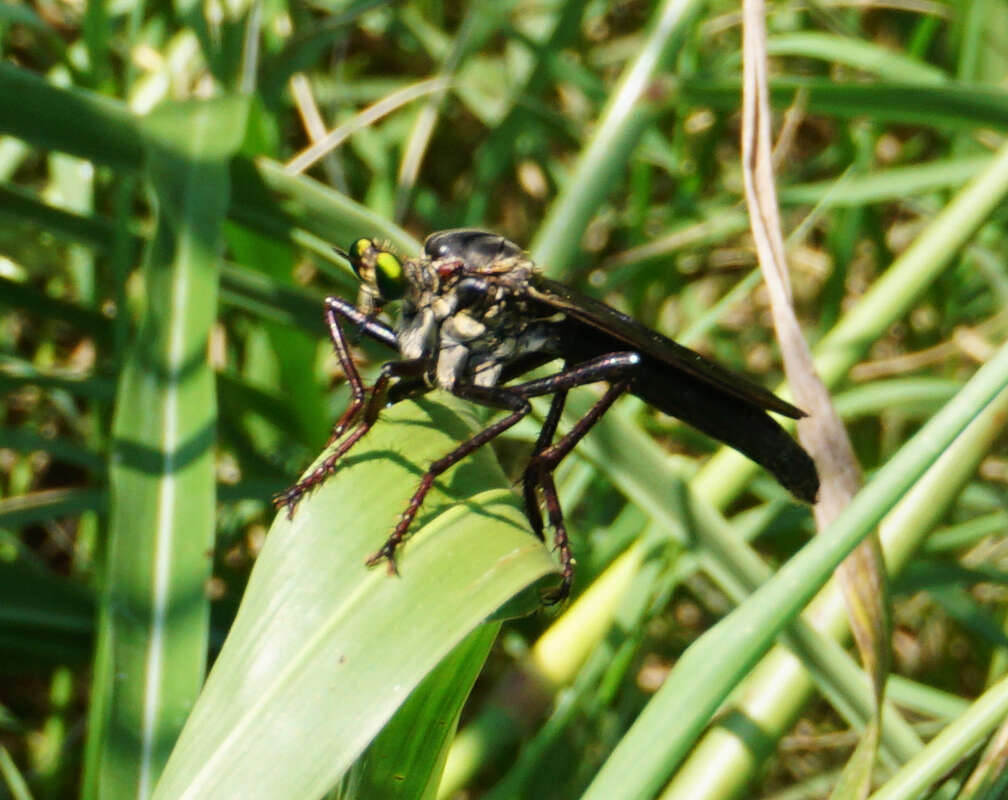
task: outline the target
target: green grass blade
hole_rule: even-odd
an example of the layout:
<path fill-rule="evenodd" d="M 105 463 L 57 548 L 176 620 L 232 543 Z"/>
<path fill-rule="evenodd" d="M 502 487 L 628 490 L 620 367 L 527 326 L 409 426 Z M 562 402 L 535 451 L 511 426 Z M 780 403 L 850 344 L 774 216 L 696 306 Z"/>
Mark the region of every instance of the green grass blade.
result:
<path fill-rule="evenodd" d="M 941 731 L 918 756 L 905 764 L 885 785 L 870 796 L 869 800 L 913 800 L 924 796 L 930 786 L 960 763 L 964 757 L 982 744 L 985 740 L 1008 716 L 1008 678 L 1004 678 L 976 700 L 962 716 Z"/>
<path fill-rule="evenodd" d="M 681 40 L 682 32 L 700 5 L 694 0 L 665 0 L 655 13 L 653 28 L 635 59 L 627 66 L 588 144 L 582 150 L 575 168 L 563 190 L 554 201 L 529 250 L 537 263 L 546 271 L 558 277 L 567 270 L 580 244 L 580 235 L 595 212 L 601 199 L 610 196 L 617 174 L 625 167 L 629 154 L 652 118 L 651 111 L 641 100 L 651 86 L 652 76 L 669 53 Z"/>
<path fill-rule="evenodd" d="M 98 313 L 75 304 L 50 298 L 44 293 L 7 278 L 0 278 L 0 304 L 20 309 L 30 310 L 40 315 L 64 320 L 92 332 L 101 339 L 109 338 L 109 320 Z M 6 373 L 12 361 L 6 358 L 1 363 Z"/>
<path fill-rule="evenodd" d="M 221 275 L 221 302 L 244 309 L 261 317 L 318 333 L 318 311 L 322 298 L 319 294 L 286 285 L 266 274 L 230 264 L 223 264 Z M 0 185 L 0 214 L 13 222 L 34 226 L 50 235 L 105 251 L 112 251 L 116 232 L 113 220 L 94 214 L 80 215 L 50 206 L 17 186 Z M 17 282 L 0 276 L 0 302 L 12 307 L 29 308 L 40 314 L 55 317 L 91 331 L 104 341 L 112 338 L 112 322 L 104 315 L 76 304 L 57 300 Z M 129 249 L 139 254 L 146 240 L 138 235 L 129 237 Z M 0 380 L 2 384 L 6 369 L 1 369 Z M 0 369 L 7 366 L 0 359 Z M 266 240 L 275 247 L 275 240 Z"/>
<path fill-rule="evenodd" d="M 105 491 L 100 489 L 54 489 L 35 492 L 29 495 L 0 499 L 0 526 L 14 528 L 37 521 L 46 520 L 83 513 L 87 511 L 104 511 L 107 504 L 107 496 Z"/>
<path fill-rule="evenodd" d="M 776 34 L 767 40 L 767 54 L 779 56 L 795 56 L 818 59 L 845 65 L 862 71 L 872 73 L 885 80 L 921 84 L 940 84 L 948 80 L 949 76 L 941 70 L 914 58 L 908 57 L 895 50 L 854 38 L 827 33 L 813 32 L 798 32 L 787 34 Z"/>
<path fill-rule="evenodd" d="M 834 115 L 843 118 L 862 117 L 878 121 L 954 129 L 973 128 L 979 125 L 994 125 L 1002 128 L 1008 125 L 1008 93 L 996 88 L 949 82 L 943 85 L 884 83 L 844 84 L 824 79 L 778 79 L 771 82 L 771 102 L 776 109 L 786 108 L 793 104 L 798 93 L 802 91 L 804 107 L 811 113 Z M 736 109 L 741 85 L 736 81 L 708 81 L 688 79 L 681 84 L 681 92 L 689 102 L 721 109 Z"/>
<path fill-rule="evenodd" d="M 330 243 L 342 243 L 343 247 L 364 234 L 389 242 L 401 255 L 412 255 L 419 251 L 419 244 L 396 224 L 375 214 L 365 206 L 318 182 L 303 176 L 287 174 L 280 164 L 263 158 L 256 160 L 251 177 L 279 196 L 278 204 L 281 212 L 295 217 L 304 229 Z M 254 223 L 262 218 L 256 213 L 262 210 L 246 197 L 236 197 L 232 215 L 240 221 Z M 273 203 L 265 212 L 273 213 Z"/>
<path fill-rule="evenodd" d="M 863 539 L 915 481 L 981 410 L 1008 384 L 1008 346 L 1003 346 L 994 358 L 980 368 L 964 389 L 886 464 L 833 523 L 785 565 L 744 603 L 701 637 L 682 656 L 658 693 L 654 696 L 594 780 L 585 798 L 650 798 L 685 755 L 721 703 L 768 648 L 775 637 L 829 578 L 837 564 Z"/>
<path fill-rule="evenodd" d="M 138 120 L 125 105 L 84 90 L 59 88 L 30 72 L 0 62 L 0 132 L 11 134 L 37 147 L 58 150 L 121 170 L 136 170 L 141 167 L 143 143 Z M 287 175 L 281 165 L 264 158 L 253 161 L 236 156 L 231 163 L 232 188 L 229 217 L 269 235 L 286 240 L 290 239 L 322 253 L 332 253 L 327 241 L 351 241 L 363 232 L 386 239 L 402 253 L 414 253 L 418 244 L 394 223 L 381 219 L 363 205 L 307 177 Z M 177 131 L 180 142 L 188 141 L 185 129 Z M 19 113 L 26 107 L 34 108 L 32 114 Z M 302 228 L 295 228 L 292 218 L 296 217 Z"/>
<path fill-rule="evenodd" d="M 138 169 L 143 157 L 142 141 L 135 120 L 124 105 L 93 93 L 57 87 L 38 75 L 6 63 L 0 63 L 0 130 L 29 142 L 37 147 L 65 152 L 119 169 Z M 32 113 L 24 113 L 28 107 Z"/>
<path fill-rule="evenodd" d="M 749 790 L 763 760 L 754 756 L 787 734 L 815 691 L 811 675 L 796 663 L 795 656 L 778 646 L 757 667 L 748 680 L 737 710 L 751 724 L 746 726 L 719 726 L 708 731 L 664 791 L 663 800 L 741 797 Z M 968 483 L 1003 428 L 1002 419 L 1008 407 L 1008 392 L 1002 392 L 965 430 L 886 517 L 879 527 L 890 575 L 898 575 Z M 847 627 L 847 609 L 834 587 L 819 594 L 803 615 L 834 637 Z M 919 739 L 914 743 L 903 738 L 900 728 L 906 724 L 900 714 L 885 714 L 882 740 L 890 742 L 889 749 L 896 757 L 895 764 L 905 763 L 923 748 Z M 888 691 L 889 700 L 905 710 L 908 706 L 906 691 Z M 848 657 L 842 651 L 838 658 L 824 652 L 818 657 L 835 668 Z M 846 697 L 829 696 L 831 704 L 838 708 L 855 694 L 848 692 Z M 711 763 L 726 765 L 715 780 L 711 780 Z M 856 669 L 856 682 L 868 699 L 861 671 Z M 961 713 L 962 707 L 952 709 L 953 714 Z M 908 707 L 922 713 L 915 704 Z"/>
<path fill-rule="evenodd" d="M 935 162 L 895 168 L 863 175 L 848 175 L 840 179 L 783 187 L 779 190 L 781 204 L 817 204 L 819 208 L 858 207 L 867 204 L 903 199 L 928 192 L 958 188 L 990 167 L 993 158 L 989 155 L 939 160 Z"/>
<path fill-rule="evenodd" d="M 101 454 L 63 438 L 52 439 L 32 429 L 0 427 L 0 448 L 7 447 L 24 452 L 46 452 L 61 460 L 71 463 L 75 463 L 92 471 L 97 474 L 102 474 L 106 460 Z"/>
<path fill-rule="evenodd" d="M 26 665 L 35 664 L 81 663 L 87 660 L 92 642 L 94 598 L 88 590 L 25 559 L 10 562 L 0 561 L 0 649 L 4 654 L 5 669 L 26 669 Z"/>
<path fill-rule="evenodd" d="M 0 774 L 12 800 L 32 800 L 31 792 L 27 782 L 15 763 L 6 747 L 0 746 Z"/>

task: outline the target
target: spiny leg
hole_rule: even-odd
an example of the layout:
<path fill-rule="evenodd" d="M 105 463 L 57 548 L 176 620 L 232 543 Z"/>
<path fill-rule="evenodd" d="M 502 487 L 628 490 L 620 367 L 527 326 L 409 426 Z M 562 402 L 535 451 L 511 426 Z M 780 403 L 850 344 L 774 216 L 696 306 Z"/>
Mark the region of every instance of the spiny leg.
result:
<path fill-rule="evenodd" d="M 640 356 L 632 351 L 605 355 L 548 377 L 504 388 L 457 384 L 452 390 L 456 396 L 482 405 L 511 410 L 509 415 L 487 427 L 440 459 L 431 464 L 392 533 L 381 548 L 366 561 L 370 567 L 385 559 L 389 563 L 389 572 L 396 573 L 394 555 L 438 476 L 528 415 L 532 409 L 527 398 L 566 391 L 576 386 L 613 378 L 633 371 L 640 364 Z M 573 571 L 573 561 L 567 548 L 562 569 Z M 556 510 L 559 515 L 559 506 L 554 488 L 552 495 Z M 623 392 L 630 383 L 628 379 L 622 386 Z M 541 482 L 537 480 L 532 483 L 537 486 Z"/>
<path fill-rule="evenodd" d="M 372 390 L 370 398 L 364 406 L 362 418 L 351 432 L 316 468 L 287 490 L 274 498 L 274 503 L 278 506 L 286 506 L 288 510 L 288 518 L 292 517 L 297 504 L 304 495 L 325 481 L 336 469 L 339 462 L 346 454 L 373 426 L 386 402 L 391 379 L 404 377 L 409 381 L 426 369 L 426 362 L 418 361 L 395 361 L 384 364 Z"/>
<path fill-rule="evenodd" d="M 419 360 L 387 362 L 382 368 L 369 399 L 362 379 L 351 356 L 348 343 L 340 322 L 342 316 L 357 325 L 363 333 L 385 344 L 395 344 L 395 334 L 389 327 L 369 318 L 353 305 L 339 298 L 331 297 L 326 299 L 326 319 L 335 350 L 351 388 L 351 401 L 346 411 L 337 422 L 327 445 L 331 446 L 344 432 L 349 424 L 363 414 L 356 427 L 317 467 L 291 487 L 274 497 L 274 505 L 287 507 L 288 518 L 292 518 L 297 504 L 304 495 L 325 481 L 335 470 L 340 460 L 372 427 L 384 405 L 391 378 L 405 378 L 413 383 L 426 368 L 426 363 Z"/>
<path fill-rule="evenodd" d="M 274 497 L 274 503 L 277 507 L 286 506 L 289 519 L 293 517 L 297 504 L 304 495 L 323 483 L 336 469 L 339 462 L 352 447 L 371 429 L 383 405 L 389 379 L 389 375 L 383 370 L 376 383 L 369 401 L 364 407 L 363 417 L 349 435 L 316 467 L 292 486 Z"/>
<path fill-rule="evenodd" d="M 556 392 L 548 414 L 522 478 L 523 493 L 530 526 L 542 538 L 542 517 L 537 503 L 536 490 L 541 490 L 549 519 L 554 531 L 554 542 L 560 558 L 562 582 L 547 600 L 552 603 L 561 601 L 569 594 L 574 570 L 574 564 L 553 475 L 555 468 L 611 406 L 629 387 L 632 375 L 640 363 L 640 356 L 632 352 L 608 354 L 564 370 L 558 374 L 509 388 L 526 396 Z M 604 396 L 555 444 L 550 444 L 555 433 L 568 389 L 602 380 L 612 381 Z"/>
<path fill-rule="evenodd" d="M 325 303 L 325 319 L 333 346 L 351 389 L 351 400 L 345 412 L 336 422 L 326 446 L 329 446 L 338 439 L 365 406 L 366 388 L 351 355 L 348 342 L 339 320 L 343 317 L 355 325 L 361 333 L 392 347 L 396 346 L 395 333 L 387 326 L 370 318 L 349 302 L 337 297 L 327 297 Z"/>
<path fill-rule="evenodd" d="M 525 417 L 532 410 L 528 400 L 513 393 L 508 389 L 470 385 L 455 385 L 453 394 L 483 405 L 511 410 L 510 414 L 481 431 L 429 466 L 395 528 L 382 547 L 367 560 L 367 566 L 373 566 L 382 560 L 388 561 L 390 574 L 396 572 L 394 560 L 395 551 L 402 541 L 437 477 Z"/>
<path fill-rule="evenodd" d="M 531 454 L 532 459 L 551 445 L 564 407 L 568 391 L 563 389 L 556 392 L 552 400 L 551 405 Z M 523 472 L 522 481 L 522 487 L 526 516 L 533 531 L 540 540 L 544 541 L 544 528 L 536 491 L 538 485 L 531 480 L 531 473 L 527 469 Z"/>
<path fill-rule="evenodd" d="M 558 552 L 561 568 L 561 583 L 543 596 L 544 603 L 552 605 L 562 602 L 570 593 L 574 575 L 575 563 L 571 550 L 560 504 L 554 481 L 552 472 L 542 472 L 538 477 L 538 483 L 542 490 L 549 520 L 554 532 L 554 541 L 555 547 Z"/>
<path fill-rule="evenodd" d="M 624 392 L 629 386 L 630 378 L 640 365 L 640 355 L 631 351 L 610 353 L 571 367 L 566 367 L 560 372 L 547 377 L 507 387 L 509 391 L 526 398 L 554 394 L 551 406 L 532 452 L 530 466 L 544 452 L 552 449 L 550 444 L 555 434 L 568 392 L 571 388 L 601 381 L 607 381 L 614 385 L 624 381 Z M 581 431 L 570 447 L 577 443 L 594 421 L 583 428 L 585 420 L 580 420 L 562 440 L 568 440 L 575 431 Z M 615 397 L 610 400 L 600 414 L 614 401 Z M 599 403 L 606 402 L 604 397 Z"/>
<path fill-rule="evenodd" d="M 573 367 L 566 367 L 560 372 L 547 377 L 507 387 L 509 391 L 524 397 L 534 397 L 549 394 L 555 395 L 549 412 L 533 449 L 530 465 L 534 463 L 543 452 L 549 449 L 562 412 L 567 392 L 572 388 L 601 381 L 607 381 L 613 385 L 622 380 L 626 380 L 625 392 L 629 384 L 630 377 L 636 372 L 641 362 L 640 354 L 631 351 L 610 353 L 581 363 Z M 580 430 L 584 424 L 583 419 L 564 437 L 565 441 L 576 431 Z M 584 428 L 571 445 L 576 444 L 588 429 Z M 523 476 L 523 483 L 527 482 Z"/>
<path fill-rule="evenodd" d="M 604 394 L 570 430 L 556 442 L 532 457 L 527 468 L 552 472 L 608 410 L 621 395 L 628 391 L 631 378 L 624 378 L 611 384 Z"/>
<path fill-rule="evenodd" d="M 609 387 L 605 393 L 579 421 L 558 441 L 532 457 L 523 476 L 524 486 L 538 486 L 542 492 L 550 523 L 554 531 L 554 543 L 559 555 L 562 579 L 560 585 L 547 596 L 546 601 L 550 604 L 561 602 L 570 592 L 574 571 L 574 561 L 553 476 L 556 467 L 629 387 L 630 378 L 624 378 Z"/>

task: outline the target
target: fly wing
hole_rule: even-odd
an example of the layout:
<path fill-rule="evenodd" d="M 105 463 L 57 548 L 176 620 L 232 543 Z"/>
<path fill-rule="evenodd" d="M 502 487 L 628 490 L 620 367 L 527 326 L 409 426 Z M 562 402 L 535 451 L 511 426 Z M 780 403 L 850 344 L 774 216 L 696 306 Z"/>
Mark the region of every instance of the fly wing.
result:
<path fill-rule="evenodd" d="M 681 420 L 744 454 L 768 470 L 799 499 L 814 504 L 818 492 L 819 480 L 814 462 L 799 444 L 766 412 L 771 411 L 797 419 L 805 414 L 761 387 L 638 323 L 606 305 L 576 292 L 565 286 L 538 277 L 528 293 L 546 309 L 562 311 L 567 320 L 559 324 L 566 358 L 583 360 L 619 349 L 631 349 L 643 357 L 629 390 L 652 406 Z"/>
<path fill-rule="evenodd" d="M 652 360 L 660 362 L 674 370 L 679 370 L 746 403 L 795 419 L 807 416 L 804 412 L 781 399 L 765 388 L 743 376 L 731 371 L 637 322 L 628 316 L 597 300 L 582 294 L 564 285 L 537 275 L 529 289 L 531 295 L 538 301 L 562 311 L 569 316 L 611 337 Z"/>

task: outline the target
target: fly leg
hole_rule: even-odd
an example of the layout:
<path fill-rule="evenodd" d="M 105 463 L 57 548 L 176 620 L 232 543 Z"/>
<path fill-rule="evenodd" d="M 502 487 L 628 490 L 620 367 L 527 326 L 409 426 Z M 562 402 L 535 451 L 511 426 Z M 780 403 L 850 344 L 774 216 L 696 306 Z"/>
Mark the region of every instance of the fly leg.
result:
<path fill-rule="evenodd" d="M 391 573 L 396 573 L 394 556 L 437 477 L 528 415 L 532 408 L 527 398 L 551 394 L 565 394 L 570 388 L 604 380 L 614 381 L 608 391 L 572 429 L 555 444 L 549 445 L 558 423 L 563 404 L 555 399 L 544 428 L 553 428 L 541 434 L 536 444 L 545 448 L 535 458 L 535 463 L 526 470 L 533 495 L 535 486 L 542 487 L 561 562 L 562 583 L 549 600 L 556 603 L 568 594 L 573 575 L 574 565 L 552 476 L 555 467 L 629 386 L 631 375 L 640 363 L 640 356 L 633 352 L 618 352 L 596 358 L 548 377 L 504 388 L 456 384 L 452 394 L 479 404 L 512 411 L 507 416 L 487 427 L 430 465 L 392 533 L 381 548 L 366 561 L 369 567 L 385 560 Z M 542 517 L 537 513 L 540 535 L 542 531 Z"/>
<path fill-rule="evenodd" d="M 394 332 L 381 322 L 370 318 L 351 303 L 338 297 L 327 297 L 325 303 L 325 319 L 334 348 L 351 390 L 351 400 L 345 412 L 335 424 L 326 446 L 330 445 L 338 439 L 365 406 L 366 389 L 359 372 L 351 356 L 346 336 L 340 324 L 341 316 L 356 326 L 360 332 L 395 349 L 396 341 Z"/>
<path fill-rule="evenodd" d="M 297 504 L 304 495 L 324 482 L 329 476 L 335 472 L 339 462 L 346 454 L 373 426 L 386 402 L 391 379 L 401 377 L 412 378 L 414 374 L 427 368 L 424 361 L 395 361 L 384 364 L 379 376 L 366 403 L 362 400 L 363 413 L 354 428 L 322 462 L 290 488 L 274 497 L 274 504 L 278 507 L 283 506 L 287 508 L 288 518 L 292 518 Z M 340 432 L 335 432 L 329 444 L 336 439 Z"/>
<path fill-rule="evenodd" d="M 634 372 L 640 362 L 639 354 L 631 352 L 608 354 L 562 371 L 556 375 L 512 387 L 513 391 L 528 397 L 555 392 L 549 413 L 535 445 L 530 461 L 523 474 L 522 482 L 527 515 L 532 529 L 542 538 L 542 518 L 536 498 L 536 489 L 541 489 L 559 557 L 561 569 L 561 584 L 545 598 L 550 604 L 562 601 L 569 594 L 574 574 L 574 561 L 553 476 L 555 469 L 620 396 L 628 390 Z M 608 379 L 612 383 L 605 393 L 579 421 L 556 444 L 551 444 L 569 388 Z"/>
<path fill-rule="evenodd" d="M 291 487 L 274 497 L 273 502 L 278 507 L 286 507 L 288 518 L 292 518 L 297 504 L 304 495 L 322 483 L 335 471 L 339 461 L 372 427 L 385 403 L 392 378 L 403 378 L 413 383 L 427 368 L 426 362 L 419 360 L 387 362 L 383 367 L 369 398 L 363 381 L 352 359 L 346 336 L 340 323 L 341 317 L 358 326 L 361 332 L 378 341 L 395 347 L 395 333 L 383 324 L 370 318 L 350 303 L 340 298 L 330 297 L 326 300 L 326 320 L 335 350 L 351 388 L 351 401 L 347 409 L 335 425 L 327 447 L 337 440 L 354 421 L 358 420 L 353 430 L 318 466 Z"/>
<path fill-rule="evenodd" d="M 394 560 L 395 551 L 402 541 L 437 477 L 525 417 L 531 410 L 531 405 L 526 398 L 513 392 L 509 388 L 487 387 L 456 384 L 452 394 L 479 404 L 512 411 L 507 416 L 485 428 L 441 458 L 431 463 L 392 533 L 381 548 L 367 560 L 367 566 L 373 566 L 383 560 L 387 560 L 389 572 L 393 574 L 397 572 Z"/>
<path fill-rule="evenodd" d="M 556 467 L 606 412 L 618 398 L 628 390 L 631 378 L 625 377 L 610 385 L 606 392 L 578 422 L 558 441 L 533 456 L 525 470 L 523 481 L 525 486 L 536 485 L 541 488 L 549 520 L 554 532 L 554 542 L 560 558 L 561 568 L 561 584 L 546 597 L 549 604 L 559 603 L 569 595 L 574 573 L 574 562 L 553 476 Z"/>
<path fill-rule="evenodd" d="M 557 391 L 551 402 L 550 408 L 532 451 L 530 462 L 550 445 L 555 434 L 566 400 L 568 391 L 563 389 Z M 536 492 L 538 485 L 533 479 L 533 474 L 526 468 L 521 479 L 526 516 L 533 531 L 540 540 L 544 541 L 544 526 Z"/>

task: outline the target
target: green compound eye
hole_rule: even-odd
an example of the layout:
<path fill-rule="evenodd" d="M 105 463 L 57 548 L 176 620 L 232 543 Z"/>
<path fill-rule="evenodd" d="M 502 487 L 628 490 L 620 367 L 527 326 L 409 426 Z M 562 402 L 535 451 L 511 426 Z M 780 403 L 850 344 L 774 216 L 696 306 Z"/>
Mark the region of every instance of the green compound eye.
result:
<path fill-rule="evenodd" d="M 375 278 L 379 292 L 384 299 L 395 300 L 403 297 L 405 286 L 405 280 L 401 263 L 395 255 L 387 251 L 379 251 L 374 258 L 375 270 Z"/>

